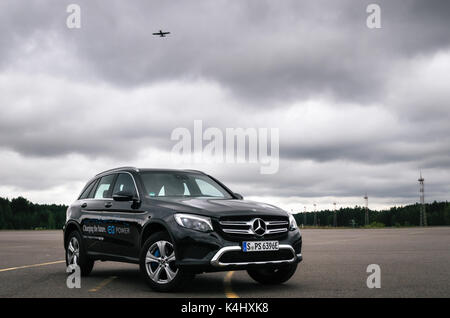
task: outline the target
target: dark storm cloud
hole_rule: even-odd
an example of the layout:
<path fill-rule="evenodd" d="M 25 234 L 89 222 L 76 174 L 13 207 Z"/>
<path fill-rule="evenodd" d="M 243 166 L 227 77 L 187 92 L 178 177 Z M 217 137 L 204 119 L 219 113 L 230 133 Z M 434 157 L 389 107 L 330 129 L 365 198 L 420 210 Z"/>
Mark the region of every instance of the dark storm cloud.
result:
<path fill-rule="evenodd" d="M 444 199 L 450 190 L 448 181 L 450 162 L 450 92 L 448 88 L 450 64 L 450 1 L 376 1 L 382 8 L 382 29 L 372 31 L 366 27 L 366 6 L 375 1 L 268 1 L 262 0 L 220 1 L 103 1 L 95 0 L 83 1 L 1 1 L 0 6 L 0 155 L 6 168 L 0 171 L 3 186 L 37 190 L 58 186 L 61 180 L 81 183 L 95 171 L 140 158 L 145 165 L 169 164 L 168 160 L 143 156 L 140 151 L 151 149 L 169 153 L 174 143 L 170 139 L 170 132 L 177 127 L 186 127 L 192 131 L 193 120 L 202 119 L 207 127 L 280 127 L 280 173 L 271 176 L 259 175 L 259 170 L 217 165 L 211 172 L 247 195 L 280 197 L 361 196 L 364 191 L 381 198 L 404 198 L 407 203 L 417 196 L 416 178 L 419 167 L 425 170 L 431 198 Z M 80 3 L 82 12 L 82 27 L 79 31 L 66 29 L 66 6 L 70 3 Z M 33 172 L 36 166 L 57 167 L 55 175 L 43 183 L 43 174 Z M 150 34 L 161 29 L 173 33 L 162 40 Z M 22 169 L 27 176 L 18 181 L 15 171 Z M 78 171 L 67 173 L 65 160 Z"/>
<path fill-rule="evenodd" d="M 3 33 L 10 36 L 3 37 L 2 51 L 12 62 L 14 46 L 42 32 L 54 31 L 69 44 L 74 44 L 74 54 L 96 71 L 99 78 L 121 86 L 134 86 L 163 80 L 205 78 L 218 82 L 250 103 L 262 104 L 282 98 L 286 100 L 322 94 L 329 94 L 339 99 L 364 101 L 381 99 L 389 72 L 402 58 L 429 53 L 449 46 L 450 40 L 448 13 L 450 9 L 447 1 L 419 1 L 378 1 L 382 9 L 382 29 L 372 31 L 366 27 L 366 7 L 371 1 L 284 1 L 280 2 L 252 0 L 244 1 L 140 1 L 118 1 L 78 1 L 82 9 L 82 29 L 77 31 L 65 29 L 65 4 L 59 1 L 11 2 L 11 8 L 4 5 L 2 17 Z M 160 29 L 170 30 L 173 34 L 167 39 L 154 38 L 150 33 Z"/>
<path fill-rule="evenodd" d="M 326 196 L 335 197 L 361 197 L 367 192 L 371 197 L 382 198 L 401 198 L 407 202 L 416 202 L 418 195 L 417 179 L 419 175 L 413 166 L 410 170 L 407 165 L 398 165 L 392 164 L 380 165 L 374 169 L 372 165 L 366 166 L 356 163 L 341 161 L 325 164 L 306 164 L 299 161 L 283 161 L 281 165 L 280 172 L 275 175 L 260 175 L 246 167 L 229 169 L 225 171 L 214 171 L 214 175 L 218 176 L 235 191 L 247 195 L 266 197 L 303 198 L 318 198 Z M 427 185 L 428 200 L 446 198 L 450 187 L 449 183 L 435 175 L 428 174 Z M 360 204 L 364 204 L 362 199 Z"/>
<path fill-rule="evenodd" d="M 385 89 L 385 76 L 402 58 L 432 52 L 439 48 L 448 47 L 450 42 L 449 23 L 448 19 L 435 19 L 432 9 L 423 10 L 422 6 L 411 1 L 401 2 L 381 1 L 383 28 L 379 30 L 369 30 L 366 26 L 366 3 L 351 1 L 327 2 L 315 1 L 240 1 L 198 2 L 176 1 L 169 4 L 156 1 L 143 1 L 132 7 L 127 3 L 117 2 L 110 6 L 92 7 L 87 3 L 85 30 L 74 35 L 79 54 L 99 72 L 99 76 L 109 81 L 126 86 L 171 79 L 203 77 L 218 82 L 251 104 L 262 104 L 282 98 L 286 100 L 308 97 L 320 93 L 347 100 L 379 100 Z M 156 39 L 150 35 L 151 31 L 160 28 L 170 29 L 173 35 L 167 39 Z M 435 10 L 447 10 L 448 5 L 439 4 Z"/>
<path fill-rule="evenodd" d="M 323 162 L 339 159 L 340 160 L 346 160 L 376 164 L 394 162 L 423 162 L 423 166 L 431 166 L 440 162 L 448 167 L 450 164 L 450 141 L 447 136 L 442 136 L 443 139 L 439 142 L 420 142 L 412 140 L 399 141 L 395 140 L 377 141 L 371 140 L 351 143 L 347 142 L 322 145 L 303 145 L 299 143 L 288 145 L 285 147 L 281 146 L 281 152 L 284 158 L 295 159 L 308 159 Z"/>

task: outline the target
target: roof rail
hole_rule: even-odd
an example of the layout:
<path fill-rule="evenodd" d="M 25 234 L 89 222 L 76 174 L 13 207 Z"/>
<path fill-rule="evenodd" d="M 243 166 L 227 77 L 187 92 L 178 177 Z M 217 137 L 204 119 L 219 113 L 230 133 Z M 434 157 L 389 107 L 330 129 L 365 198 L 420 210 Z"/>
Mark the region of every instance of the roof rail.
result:
<path fill-rule="evenodd" d="M 101 172 L 96 175 L 97 176 L 104 173 L 116 171 L 123 170 L 127 169 L 136 171 L 137 173 L 139 170 L 139 169 L 135 167 L 129 166 L 122 166 L 124 167 L 119 167 L 103 171 L 104 172 Z"/>
<path fill-rule="evenodd" d="M 192 172 L 203 174 L 205 174 L 203 171 L 191 169 L 187 169 L 183 171 Z"/>

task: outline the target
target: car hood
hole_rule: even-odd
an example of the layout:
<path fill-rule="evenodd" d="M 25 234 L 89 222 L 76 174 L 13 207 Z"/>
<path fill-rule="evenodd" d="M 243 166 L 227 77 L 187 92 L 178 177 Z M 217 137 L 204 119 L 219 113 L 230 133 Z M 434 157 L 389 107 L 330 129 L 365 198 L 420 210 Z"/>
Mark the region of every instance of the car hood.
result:
<path fill-rule="evenodd" d="M 153 200 L 153 203 L 161 207 L 170 209 L 176 212 L 190 213 L 214 217 L 221 217 L 243 215 L 257 215 L 262 216 L 266 215 L 279 216 L 287 216 L 287 212 L 273 205 L 247 200 L 225 199 L 192 198 L 164 198 L 164 200 L 160 199 Z"/>

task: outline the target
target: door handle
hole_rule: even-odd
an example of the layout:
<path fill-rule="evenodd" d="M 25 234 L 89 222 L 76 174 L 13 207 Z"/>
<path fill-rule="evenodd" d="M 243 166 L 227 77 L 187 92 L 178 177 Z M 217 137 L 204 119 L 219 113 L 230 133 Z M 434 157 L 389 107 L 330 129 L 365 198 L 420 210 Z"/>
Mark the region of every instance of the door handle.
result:
<path fill-rule="evenodd" d="M 81 206 L 81 208 L 86 208 L 87 207 L 87 203 L 83 203 Z"/>
<path fill-rule="evenodd" d="M 105 207 L 108 208 L 112 207 L 112 203 L 110 202 L 106 203 L 105 202 Z"/>

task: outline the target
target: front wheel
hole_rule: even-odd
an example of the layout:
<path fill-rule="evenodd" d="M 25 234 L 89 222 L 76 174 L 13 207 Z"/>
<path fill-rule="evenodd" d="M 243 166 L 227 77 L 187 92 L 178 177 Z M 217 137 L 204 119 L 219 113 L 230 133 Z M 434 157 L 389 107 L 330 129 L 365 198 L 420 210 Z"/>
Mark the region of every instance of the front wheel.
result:
<path fill-rule="evenodd" d="M 297 263 L 293 264 L 286 265 L 276 268 L 267 268 L 247 270 L 250 277 L 256 281 L 262 284 L 280 284 L 285 282 L 289 280 L 294 274 L 297 268 Z"/>
<path fill-rule="evenodd" d="M 88 257 L 84 249 L 82 241 L 81 236 L 77 231 L 72 231 L 69 235 L 67 242 L 66 251 L 66 266 L 73 265 L 78 265 L 80 268 L 82 276 L 86 276 L 90 274 L 92 270 L 94 265 L 94 261 Z"/>
<path fill-rule="evenodd" d="M 169 235 L 163 232 L 152 234 L 145 242 L 141 252 L 140 261 L 140 269 L 142 274 L 152 289 L 162 292 L 167 292 L 175 290 L 183 286 L 193 275 L 190 273 L 176 267 L 175 263 L 176 259 L 175 250 Z"/>

